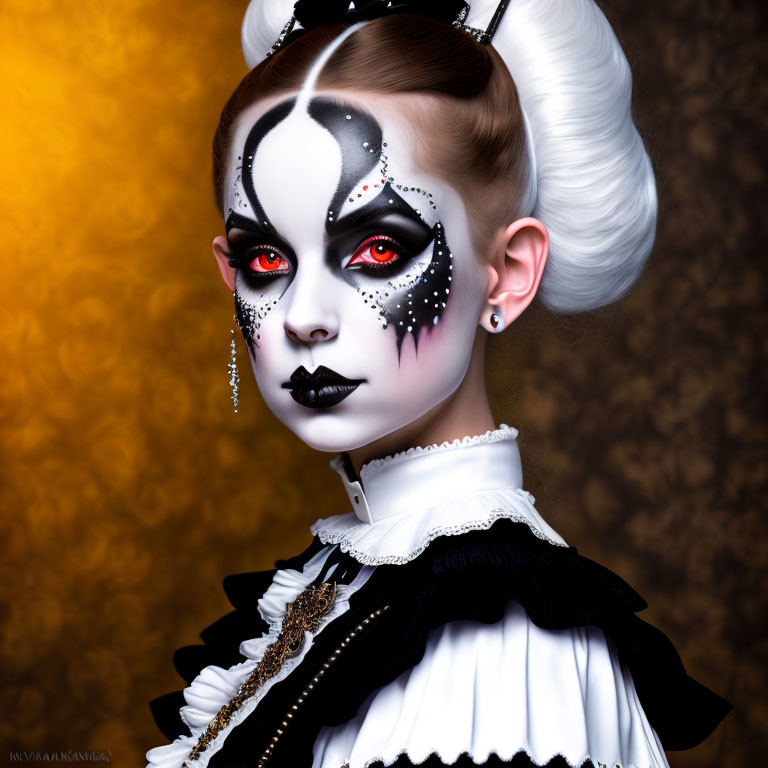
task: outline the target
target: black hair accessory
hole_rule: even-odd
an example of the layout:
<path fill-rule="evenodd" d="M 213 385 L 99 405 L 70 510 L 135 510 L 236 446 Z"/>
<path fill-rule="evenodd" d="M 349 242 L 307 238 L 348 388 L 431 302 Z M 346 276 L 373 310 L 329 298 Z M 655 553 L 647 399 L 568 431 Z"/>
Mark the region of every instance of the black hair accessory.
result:
<path fill-rule="evenodd" d="M 391 15 L 408 13 L 421 15 L 445 22 L 472 35 L 479 43 L 488 44 L 490 43 L 510 0 L 501 0 L 487 29 L 483 30 L 469 26 L 464 23 L 469 15 L 470 5 L 466 0 L 356 0 L 296 0 L 293 15 L 266 56 L 270 56 L 295 39 L 305 31 L 322 26 L 341 23 L 352 24 Z M 301 25 L 301 29 L 294 29 L 297 22 Z"/>
<path fill-rule="evenodd" d="M 294 18 L 305 29 L 312 29 L 319 26 L 340 23 L 351 24 L 396 14 L 410 13 L 422 15 L 452 24 L 462 13 L 468 11 L 468 3 L 463 0 L 357 0 L 353 3 L 349 0 L 298 0 L 294 7 Z"/>

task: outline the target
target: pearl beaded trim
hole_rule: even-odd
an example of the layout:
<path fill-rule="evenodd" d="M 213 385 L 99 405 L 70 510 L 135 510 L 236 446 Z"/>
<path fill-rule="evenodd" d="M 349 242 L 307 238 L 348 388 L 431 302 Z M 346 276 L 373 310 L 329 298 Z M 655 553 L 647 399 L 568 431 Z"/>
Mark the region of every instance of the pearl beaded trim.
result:
<path fill-rule="evenodd" d="M 391 607 L 387 605 L 372 613 L 352 630 L 344 639 L 318 671 L 311 681 L 299 696 L 277 729 L 269 744 L 260 757 L 258 764 L 259 768 L 265 766 L 271 757 L 276 746 L 296 713 L 305 700 L 343 650 L 369 623 L 377 618 Z"/>

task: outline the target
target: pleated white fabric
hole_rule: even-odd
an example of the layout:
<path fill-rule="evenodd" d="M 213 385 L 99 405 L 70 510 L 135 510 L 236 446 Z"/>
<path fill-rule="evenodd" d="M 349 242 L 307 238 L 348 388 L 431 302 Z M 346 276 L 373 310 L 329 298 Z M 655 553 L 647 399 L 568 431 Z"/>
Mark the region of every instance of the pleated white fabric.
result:
<path fill-rule="evenodd" d="M 466 752 L 476 764 L 483 764 L 493 754 L 505 760 L 524 750 L 535 764 L 543 765 L 556 756 L 563 756 L 571 766 L 582 766 L 588 759 L 599 765 L 626 768 L 669 768 L 662 747 L 639 702 L 631 676 L 623 669 L 600 629 L 592 627 L 553 631 L 536 627 L 519 604 L 510 601 L 503 619 L 492 625 L 466 621 L 452 622 L 431 632 L 423 661 L 369 697 L 354 719 L 338 727 L 322 729 L 315 744 L 313 768 L 363 768 L 378 760 L 389 766 L 402 754 L 418 765 L 434 753 L 448 766 Z"/>

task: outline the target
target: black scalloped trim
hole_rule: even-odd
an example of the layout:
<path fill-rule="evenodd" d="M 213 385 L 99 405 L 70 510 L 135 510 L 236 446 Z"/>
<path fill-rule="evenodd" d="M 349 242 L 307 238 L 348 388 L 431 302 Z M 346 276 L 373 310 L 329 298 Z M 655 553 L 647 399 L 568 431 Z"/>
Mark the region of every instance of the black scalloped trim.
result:
<path fill-rule="evenodd" d="M 594 768 L 595 765 L 590 759 L 578 766 L 574 766 L 561 756 L 555 756 L 545 764 L 537 764 L 524 752 L 519 752 L 509 760 L 504 760 L 495 755 L 490 755 L 487 761 L 483 763 L 476 763 L 466 754 L 460 755 L 457 761 L 449 764 L 442 762 L 438 756 L 433 753 L 423 762 L 416 764 L 412 763 L 407 755 L 402 755 L 393 763 L 386 767 L 382 761 L 373 762 L 369 768 L 477 768 L 481 766 L 485 768 Z M 237 758 L 233 758 L 226 763 L 227 768 L 249 768 L 254 763 Z M 272 765 L 276 768 L 282 768 L 282 763 L 270 761 L 267 765 Z"/>
<path fill-rule="evenodd" d="M 417 764 L 412 763 L 407 755 L 402 755 L 387 768 L 412 768 L 417 765 L 421 768 L 444 768 L 448 765 L 452 768 L 476 768 L 481 765 L 485 768 L 498 768 L 502 766 L 517 768 L 582 768 L 573 766 L 562 756 L 555 756 L 545 764 L 540 765 L 533 762 L 526 752 L 519 752 L 509 760 L 503 760 L 495 755 L 490 755 L 487 761 L 483 763 L 476 763 L 466 754 L 461 754 L 455 763 L 444 763 L 434 752 L 425 761 Z M 385 768 L 384 763 L 380 761 L 371 764 L 370 768 Z M 595 764 L 590 760 L 583 764 L 583 768 L 590 768 Z"/>

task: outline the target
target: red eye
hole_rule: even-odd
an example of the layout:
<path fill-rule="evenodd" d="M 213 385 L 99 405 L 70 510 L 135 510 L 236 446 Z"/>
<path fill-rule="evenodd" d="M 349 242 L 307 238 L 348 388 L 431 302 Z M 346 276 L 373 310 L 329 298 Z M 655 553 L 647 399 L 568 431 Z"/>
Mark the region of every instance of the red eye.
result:
<path fill-rule="evenodd" d="M 370 238 L 363 242 L 357 249 L 351 260 L 348 262 L 347 266 L 360 265 L 365 265 L 382 266 L 390 264 L 398 260 L 401 256 L 396 249 L 397 245 L 393 239 L 383 236 L 379 236 Z"/>
<path fill-rule="evenodd" d="M 290 266 L 286 259 L 282 258 L 276 251 L 265 249 L 259 251 L 251 260 L 249 266 L 252 271 L 258 273 L 279 272 L 288 271 Z"/>

